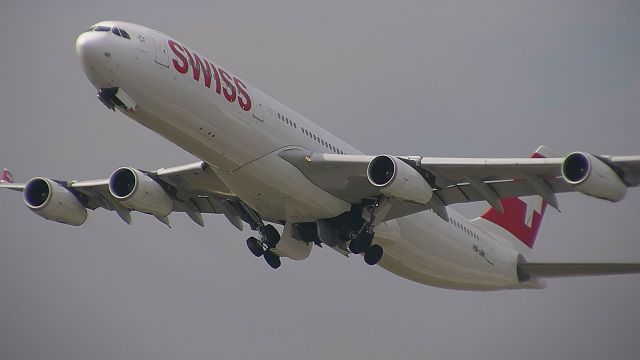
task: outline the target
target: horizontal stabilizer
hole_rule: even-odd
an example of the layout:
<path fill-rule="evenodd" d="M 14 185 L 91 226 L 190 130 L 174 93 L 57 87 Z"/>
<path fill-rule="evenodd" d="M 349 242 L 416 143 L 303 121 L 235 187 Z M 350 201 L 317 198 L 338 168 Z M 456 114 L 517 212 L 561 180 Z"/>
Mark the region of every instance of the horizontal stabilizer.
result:
<path fill-rule="evenodd" d="M 549 278 L 574 277 L 612 275 L 640 273 L 640 263 L 523 263 L 518 265 L 518 275 L 521 280 L 525 281 L 531 278 Z"/>

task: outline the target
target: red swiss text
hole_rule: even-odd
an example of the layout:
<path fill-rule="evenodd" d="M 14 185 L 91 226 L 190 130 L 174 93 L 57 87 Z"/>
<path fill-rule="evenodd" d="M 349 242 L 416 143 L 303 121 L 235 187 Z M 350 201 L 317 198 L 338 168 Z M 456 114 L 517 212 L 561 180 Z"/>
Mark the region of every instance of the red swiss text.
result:
<path fill-rule="evenodd" d="M 222 68 L 214 64 L 203 57 L 198 56 L 195 52 L 191 52 L 185 47 L 170 39 L 168 42 L 170 48 L 175 56 L 172 60 L 173 67 L 179 74 L 186 74 L 191 69 L 193 80 L 199 82 L 202 73 L 205 88 L 211 88 L 213 80 L 216 93 L 223 96 L 228 102 L 237 102 L 242 109 L 246 111 L 250 111 L 252 103 L 245 84 L 240 80 Z"/>

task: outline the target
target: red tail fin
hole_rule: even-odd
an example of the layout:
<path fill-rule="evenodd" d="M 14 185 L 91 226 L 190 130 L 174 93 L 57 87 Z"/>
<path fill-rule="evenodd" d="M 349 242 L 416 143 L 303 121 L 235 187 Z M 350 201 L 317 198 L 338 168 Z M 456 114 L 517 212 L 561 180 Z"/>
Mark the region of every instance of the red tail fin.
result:
<path fill-rule="evenodd" d="M 546 202 L 539 196 L 531 196 L 520 198 L 510 198 L 501 200 L 505 213 L 501 213 L 496 210 L 491 208 L 480 217 L 495 224 L 506 230 L 514 236 L 528 247 L 533 248 L 546 208 Z M 546 157 L 540 153 L 545 149 L 541 147 L 530 157 L 537 158 Z"/>
<path fill-rule="evenodd" d="M 504 208 L 504 213 L 500 213 L 492 208 L 482 215 L 482 218 L 494 223 L 499 226 L 508 231 L 528 247 L 533 248 L 542 220 L 546 207 L 546 203 L 539 196 L 532 196 L 534 197 L 502 199 L 502 203 Z"/>
<path fill-rule="evenodd" d="M 3 169 L 2 173 L 0 175 L 0 183 L 13 183 L 13 179 L 11 174 L 7 169 Z"/>

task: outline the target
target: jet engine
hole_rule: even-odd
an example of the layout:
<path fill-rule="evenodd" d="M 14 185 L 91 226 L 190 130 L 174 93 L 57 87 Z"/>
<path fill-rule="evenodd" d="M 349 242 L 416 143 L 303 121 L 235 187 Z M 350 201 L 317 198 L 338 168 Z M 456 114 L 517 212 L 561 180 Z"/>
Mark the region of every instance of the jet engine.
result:
<path fill-rule="evenodd" d="M 70 190 L 47 178 L 36 177 L 26 183 L 23 193 L 25 204 L 36 214 L 46 219 L 61 223 L 77 226 L 82 225 L 87 219 L 87 209 Z"/>
<path fill-rule="evenodd" d="M 431 199 L 433 195 L 433 188 L 419 172 L 411 166 L 400 159 L 389 155 L 380 155 L 372 159 L 367 168 L 367 175 L 369 182 L 387 196 L 426 205 Z"/>
<path fill-rule="evenodd" d="M 109 190 L 112 196 L 118 200 L 124 205 L 130 209 L 160 217 L 166 217 L 173 209 L 173 201 L 160 184 L 137 169 L 124 167 L 115 170 L 109 179 Z"/>
<path fill-rule="evenodd" d="M 626 194 L 626 186 L 622 181 L 613 168 L 595 156 L 591 154 L 580 152 L 575 152 L 568 155 L 563 162 L 562 167 L 562 175 L 565 180 L 579 191 L 585 194 L 599 198 L 617 202 L 623 199 Z"/>
<path fill-rule="evenodd" d="M 272 250 L 275 254 L 281 257 L 287 257 L 294 260 L 305 260 L 309 255 L 313 246 L 313 242 L 306 242 L 297 238 L 301 238 L 298 234 L 292 223 L 288 222 L 285 225 L 280 239 L 276 245 Z"/>

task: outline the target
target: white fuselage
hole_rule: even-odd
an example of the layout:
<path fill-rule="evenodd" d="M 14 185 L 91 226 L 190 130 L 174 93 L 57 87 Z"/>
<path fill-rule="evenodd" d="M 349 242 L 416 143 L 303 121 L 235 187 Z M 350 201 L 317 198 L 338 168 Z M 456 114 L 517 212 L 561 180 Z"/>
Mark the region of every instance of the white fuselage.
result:
<path fill-rule="evenodd" d="M 335 217 L 349 210 L 351 205 L 316 186 L 295 167 L 277 155 L 280 150 L 295 148 L 324 153 L 361 154 L 358 150 L 187 47 L 165 35 L 141 26 L 122 22 L 104 22 L 127 30 L 131 39 L 118 37 L 108 32 L 88 32 L 80 35 L 77 44 L 85 72 L 96 89 L 115 87 L 122 89 L 135 101 L 136 110 L 123 113 L 211 165 L 217 174 L 232 192 L 267 220 L 297 223 Z M 383 223 L 377 227 L 374 241 L 385 249 L 379 265 L 395 274 L 417 282 L 446 288 L 484 290 L 531 287 L 536 284 L 518 282 L 516 267 L 519 255 L 509 242 L 479 229 L 454 211 L 448 210 L 451 221 L 447 222 L 429 210 Z"/>

